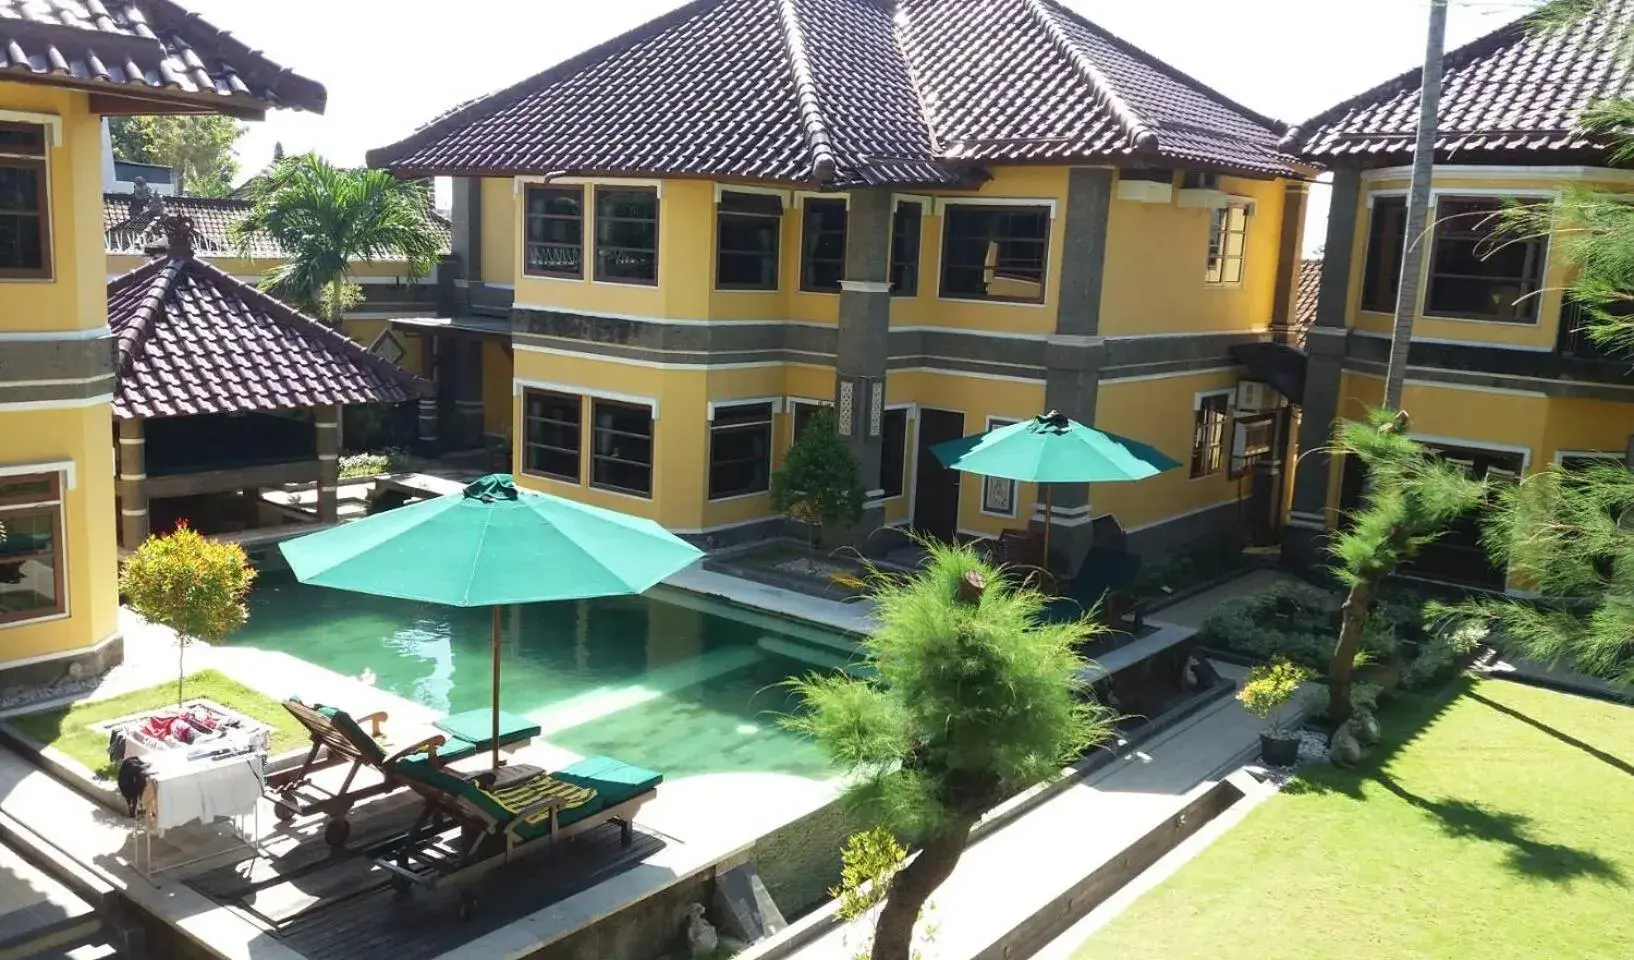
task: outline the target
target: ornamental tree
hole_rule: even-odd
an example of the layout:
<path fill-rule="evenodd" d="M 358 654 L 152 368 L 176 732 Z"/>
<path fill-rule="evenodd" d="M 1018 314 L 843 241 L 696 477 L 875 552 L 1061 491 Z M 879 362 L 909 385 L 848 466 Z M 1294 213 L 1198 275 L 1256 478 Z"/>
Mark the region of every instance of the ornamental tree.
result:
<path fill-rule="evenodd" d="M 857 675 L 814 675 L 793 684 L 806 710 L 786 724 L 814 738 L 833 759 L 857 775 L 851 798 L 869 805 L 888 829 L 919 847 L 912 860 L 892 874 L 875 924 L 871 960 L 909 960 L 915 923 L 930 894 L 952 873 L 965 848 L 970 830 L 989 809 L 1023 789 L 1058 776 L 1063 766 L 1111 732 L 1111 714 L 1091 697 L 1082 678 L 1087 662 L 1075 651 L 1085 636 L 1103 630 L 1089 621 L 1049 623 L 1041 616 L 1048 600 L 1037 592 L 1012 583 L 968 547 L 933 543 L 925 569 L 906 580 L 873 573 L 876 630 L 861 643 L 865 669 Z"/>
<path fill-rule="evenodd" d="M 170 535 L 152 535 L 123 563 L 119 587 L 129 606 L 148 620 L 172 628 L 178 636 L 178 705 L 184 698 L 184 649 L 190 642 L 200 641 L 212 644 L 222 642 L 247 621 L 248 613 L 244 600 L 256 575 L 240 545 L 210 540 L 182 522 Z"/>
<path fill-rule="evenodd" d="M 861 517 L 863 496 L 858 459 L 838 435 L 833 411 L 824 407 L 816 412 L 771 479 L 770 491 L 773 508 L 795 520 L 810 524 L 814 543 L 822 527 L 838 523 L 853 524 Z"/>
<path fill-rule="evenodd" d="M 1337 453 L 1357 457 L 1366 469 L 1367 483 L 1361 508 L 1349 517 L 1349 528 L 1338 534 L 1329 548 L 1336 561 L 1332 572 L 1349 588 L 1341 609 L 1340 633 L 1329 668 L 1328 721 L 1336 728 L 1352 715 L 1352 675 L 1372 603 L 1383 580 L 1447 530 L 1452 522 L 1481 503 L 1486 484 L 1467 477 L 1461 469 L 1442 460 L 1407 435 L 1408 415 L 1380 409 L 1371 412 L 1367 421 L 1343 423 L 1334 446 Z"/>

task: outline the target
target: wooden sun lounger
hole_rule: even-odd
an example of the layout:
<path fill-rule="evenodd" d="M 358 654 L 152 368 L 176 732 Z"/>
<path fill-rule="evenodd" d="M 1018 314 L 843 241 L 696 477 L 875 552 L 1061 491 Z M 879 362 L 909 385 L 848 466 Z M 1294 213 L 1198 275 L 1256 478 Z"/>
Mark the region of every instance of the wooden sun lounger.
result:
<path fill-rule="evenodd" d="M 663 775 L 604 757 L 583 760 L 553 773 L 538 771 L 494 784 L 484 776 L 464 778 L 417 759 L 399 765 L 400 778 L 426 801 L 420 816 L 402 843 L 375 862 L 392 874 L 392 884 L 402 893 L 416 886 L 460 889 L 459 918 L 468 921 L 475 913 L 475 897 L 467 886 L 492 870 L 608 822 L 619 823 L 625 847 L 633 841 L 633 816 L 655 796 Z"/>

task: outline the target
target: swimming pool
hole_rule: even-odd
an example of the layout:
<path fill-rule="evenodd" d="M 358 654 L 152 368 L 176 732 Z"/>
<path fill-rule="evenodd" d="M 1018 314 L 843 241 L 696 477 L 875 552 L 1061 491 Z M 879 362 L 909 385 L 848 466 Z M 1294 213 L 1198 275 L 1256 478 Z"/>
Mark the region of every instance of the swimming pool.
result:
<path fill-rule="evenodd" d="M 839 668 L 849 660 L 850 641 L 842 635 L 660 587 L 645 596 L 510 607 L 502 613 L 502 705 L 539 723 L 546 741 L 583 755 L 606 754 L 677 777 L 720 772 L 773 772 L 824 780 L 838 773 L 812 742 L 781 729 L 776 720 L 797 706 L 780 682 L 815 670 Z M 352 677 L 371 670 L 377 686 L 445 713 L 483 707 L 490 703 L 491 664 L 490 612 L 486 609 L 459 609 L 301 585 L 287 574 L 265 574 L 249 598 L 250 618 L 230 643 L 283 652 Z"/>

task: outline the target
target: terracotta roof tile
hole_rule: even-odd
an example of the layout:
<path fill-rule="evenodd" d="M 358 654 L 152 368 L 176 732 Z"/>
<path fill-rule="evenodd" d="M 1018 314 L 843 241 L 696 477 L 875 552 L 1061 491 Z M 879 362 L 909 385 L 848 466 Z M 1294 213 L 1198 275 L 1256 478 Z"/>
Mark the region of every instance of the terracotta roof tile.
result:
<path fill-rule="evenodd" d="M 1436 151 L 1440 160 L 1571 155 L 1582 159 L 1603 157 L 1605 145 L 1584 134 L 1578 123 L 1585 109 L 1600 100 L 1634 93 L 1625 40 L 1634 20 L 1634 0 L 1609 0 L 1597 12 L 1570 26 L 1554 30 L 1537 30 L 1524 17 L 1447 54 Z M 1371 164 L 1402 162 L 1413 153 L 1423 71 L 1415 69 L 1334 107 L 1292 130 L 1283 145 L 1307 157 L 1327 161 L 1361 160 Z"/>
<path fill-rule="evenodd" d="M 192 218 L 197 234 L 197 251 L 203 255 L 220 258 L 240 256 L 230 234 L 231 226 L 246 216 L 253 205 L 251 201 L 231 198 L 181 197 L 163 197 L 166 210 Z M 133 195 L 128 193 L 103 194 L 103 222 L 107 254 L 143 254 L 154 240 L 135 207 Z M 252 240 L 250 251 L 253 258 L 281 259 L 287 255 L 277 241 L 258 233 Z M 438 232 L 443 252 L 450 250 L 452 226 L 446 218 L 434 212 L 430 216 L 433 226 Z"/>
<path fill-rule="evenodd" d="M 357 345 L 348 338 L 207 263 L 188 256 L 176 260 L 163 255 L 110 282 L 108 290 L 109 321 L 115 339 L 117 387 L 113 404 L 116 417 L 135 418 L 289 410 L 321 405 L 399 402 L 420 396 L 423 382 Z"/>
<path fill-rule="evenodd" d="M 462 105 L 400 143 L 371 152 L 369 162 L 405 175 L 626 174 L 711 176 L 801 182 L 837 187 L 882 184 L 946 184 L 969 179 L 971 163 L 1125 158 L 1270 175 L 1292 172 L 1278 145 L 1283 125 L 1258 116 L 1112 36 L 1050 0 L 696 0 L 672 13 L 499 93 Z"/>
<path fill-rule="evenodd" d="M 112 93 L 218 106 L 232 105 L 251 113 L 278 106 L 323 113 L 327 95 L 322 85 L 293 73 L 169 0 L 0 0 L 0 77 L 92 88 L 110 87 Z"/>
<path fill-rule="evenodd" d="M 1323 259 L 1303 259 L 1300 268 L 1295 309 L 1295 326 L 1302 330 L 1307 330 L 1315 325 L 1323 268 Z"/>

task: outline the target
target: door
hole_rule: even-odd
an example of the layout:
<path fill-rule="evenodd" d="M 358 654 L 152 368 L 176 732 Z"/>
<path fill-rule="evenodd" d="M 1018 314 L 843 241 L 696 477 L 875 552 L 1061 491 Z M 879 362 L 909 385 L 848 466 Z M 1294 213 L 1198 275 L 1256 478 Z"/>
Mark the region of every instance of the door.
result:
<path fill-rule="evenodd" d="M 917 477 L 914 498 L 914 527 L 920 533 L 951 542 L 955 537 L 958 521 L 961 473 L 945 468 L 931 451 L 932 446 L 964 437 L 964 415 L 960 412 L 921 408 L 919 420 L 917 458 Z"/>

